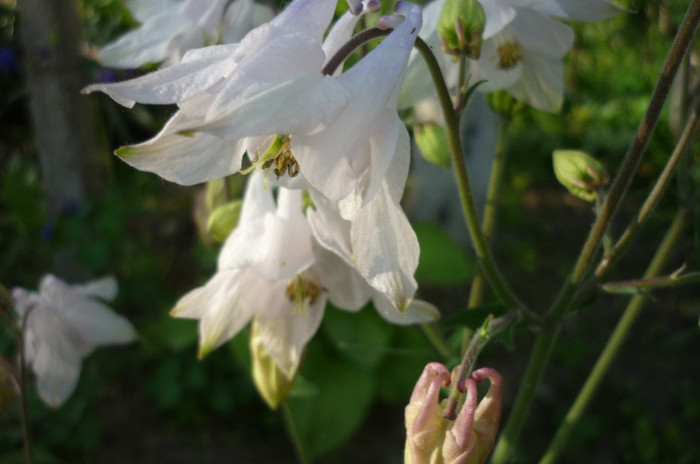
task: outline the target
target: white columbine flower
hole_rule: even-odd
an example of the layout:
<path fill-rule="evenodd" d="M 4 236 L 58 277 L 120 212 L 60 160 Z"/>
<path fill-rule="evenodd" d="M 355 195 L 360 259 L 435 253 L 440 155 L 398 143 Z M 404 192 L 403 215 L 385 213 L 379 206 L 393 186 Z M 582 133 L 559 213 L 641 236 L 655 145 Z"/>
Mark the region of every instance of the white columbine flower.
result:
<path fill-rule="evenodd" d="M 12 291 L 16 311 L 23 322 L 23 329 L 26 353 L 26 362 L 31 365 L 37 379 L 39 395 L 43 401 L 52 407 L 59 407 L 72 393 L 77 383 L 83 358 L 89 355 L 97 346 L 129 343 L 135 339 L 136 334 L 131 324 L 123 317 L 118 315 L 98 300 L 112 300 L 117 294 L 117 282 L 111 277 L 89 282 L 84 285 L 70 286 L 53 275 L 46 275 L 41 281 L 38 294 L 18 287 Z"/>
<path fill-rule="evenodd" d="M 426 304 L 416 305 L 402 314 L 392 307 L 388 299 L 382 300 L 362 278 L 354 268 L 332 253 L 316 244 L 303 211 L 302 191 L 279 188 L 276 205 L 271 191 L 265 188 L 263 173 L 258 173 L 251 177 L 246 191 L 239 224 L 226 241 L 220 253 L 217 272 L 204 286 L 191 291 L 179 300 L 172 312 L 175 317 L 199 319 L 200 358 L 233 337 L 255 317 L 262 336 L 265 349 L 283 373 L 291 378 L 299 364 L 305 346 L 318 328 L 328 299 L 340 308 L 354 311 L 359 309 L 371 298 L 376 298 L 380 312 L 392 322 L 401 323 L 422 322 L 437 319 L 436 309 Z"/>
<path fill-rule="evenodd" d="M 326 0 L 295 0 L 273 20 L 251 31 L 240 43 L 203 48 L 187 52 L 181 64 L 133 80 L 115 84 L 99 84 L 88 87 L 85 92 L 103 91 L 125 106 L 132 106 L 136 101 L 155 104 L 178 103 L 179 110 L 156 137 L 144 143 L 118 150 L 117 154 L 134 167 L 156 173 L 169 180 L 188 185 L 223 177 L 239 170 L 245 152 L 255 161 L 264 154 L 276 135 L 286 138 L 281 151 L 265 155 L 285 172 L 298 177 L 290 186 L 306 187 L 310 184 L 336 202 L 358 189 L 366 203 L 378 191 L 383 177 L 406 133 L 396 113 L 396 101 L 406 60 L 421 25 L 421 11 L 415 5 L 399 2 L 397 11 L 407 19 L 371 53 L 348 71 L 336 77 L 322 74 L 321 70 L 354 26 L 354 20 L 341 19 L 323 44 L 323 37 L 335 10 L 334 2 Z"/>
<path fill-rule="evenodd" d="M 116 41 L 103 47 L 96 58 L 105 66 L 116 68 L 137 68 L 149 63 L 163 63 L 166 67 L 179 63 L 186 51 L 223 40 L 226 44 L 240 40 L 247 32 L 271 18 L 273 14 L 268 7 L 258 4 L 253 0 L 236 0 L 231 4 L 230 0 L 132 0 L 127 2 L 128 7 L 141 26 L 124 34 Z"/>

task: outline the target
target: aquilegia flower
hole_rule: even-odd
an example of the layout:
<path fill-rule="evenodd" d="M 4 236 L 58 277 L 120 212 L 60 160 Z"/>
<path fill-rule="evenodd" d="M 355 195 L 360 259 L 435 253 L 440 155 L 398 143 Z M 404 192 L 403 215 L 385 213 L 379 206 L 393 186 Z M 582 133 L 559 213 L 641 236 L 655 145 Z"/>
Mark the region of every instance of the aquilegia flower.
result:
<path fill-rule="evenodd" d="M 118 150 L 117 154 L 134 167 L 155 173 L 169 180 L 188 185 L 223 177 L 239 170 L 245 152 L 255 162 L 273 162 L 280 172 L 295 176 L 295 186 L 312 186 L 334 201 L 346 198 L 352 191 L 359 191 L 365 203 L 378 191 L 383 177 L 399 146 L 408 157 L 408 144 L 398 144 L 407 135 L 395 109 L 404 66 L 421 24 L 421 12 L 417 6 L 404 2 L 397 3 L 397 12 L 406 18 L 377 48 L 348 71 L 336 77 L 322 74 L 321 70 L 341 43 L 336 39 L 350 33 L 355 21 L 338 21 L 335 28 L 344 28 L 345 32 L 330 31 L 335 44 L 323 44 L 323 36 L 333 16 L 336 3 L 326 0 L 295 0 L 273 20 L 251 31 L 237 44 L 208 47 L 187 52 L 181 64 L 132 80 L 114 84 L 98 84 L 87 87 L 84 92 L 103 91 L 125 107 L 137 102 L 157 104 L 178 103 L 179 110 L 156 137 L 144 143 Z M 270 147 L 279 147 L 279 151 L 270 152 Z"/>
<path fill-rule="evenodd" d="M 456 419 L 452 420 L 443 417 L 444 402 L 440 402 L 440 389 L 451 384 L 451 374 L 444 365 L 437 363 L 428 363 L 416 384 L 409 402 L 405 409 L 405 421 L 407 436 L 404 457 L 404 464 L 481 464 L 485 462 L 495 442 L 500 420 L 502 385 L 502 377 L 492 368 L 480 368 L 458 386 L 459 392 L 465 395 Z M 478 402 L 476 385 L 486 379 L 490 382 L 489 390 L 483 398 Z"/>
<path fill-rule="evenodd" d="M 125 318 L 116 314 L 99 300 L 111 300 L 116 296 L 117 288 L 116 280 L 110 277 L 89 282 L 84 285 L 70 286 L 53 275 L 47 275 L 41 280 L 38 294 L 18 287 L 13 290 L 12 295 L 15 302 L 15 310 L 23 322 L 23 328 L 27 363 L 31 365 L 37 379 L 39 397 L 50 406 L 58 407 L 71 395 L 77 383 L 83 358 L 89 355 L 97 346 L 130 343 L 136 338 L 135 330 Z"/>
<path fill-rule="evenodd" d="M 292 378 L 300 362 L 304 348 L 319 326 L 328 299 L 340 308 L 353 311 L 360 309 L 371 298 L 382 315 L 392 322 L 404 324 L 434 320 L 438 317 L 436 308 L 418 301 L 401 313 L 394 308 L 388 298 L 372 289 L 354 268 L 332 253 L 315 242 L 303 210 L 302 191 L 279 188 L 276 205 L 271 189 L 265 189 L 264 174 L 258 173 L 250 177 L 244 199 L 240 219 L 237 227 L 228 238 L 220 252 L 217 272 L 204 286 L 193 290 L 179 300 L 172 312 L 172 316 L 199 320 L 200 343 L 199 356 L 203 356 L 230 339 L 254 318 L 266 352 L 288 378 Z"/>
<path fill-rule="evenodd" d="M 186 51 L 223 40 L 226 44 L 240 40 L 249 31 L 272 17 L 272 12 L 268 7 L 258 4 L 253 0 L 236 0 L 232 3 L 228 0 L 131 0 L 126 3 L 134 17 L 140 22 L 141 26 L 124 34 L 116 41 L 103 47 L 96 58 L 105 66 L 116 68 L 137 68 L 149 63 L 162 63 L 167 66 L 179 63 Z"/>
<path fill-rule="evenodd" d="M 590 21 L 606 19 L 623 11 L 607 0 L 479 0 L 484 10 L 486 22 L 482 36 L 483 41 L 479 58 L 468 62 L 467 74 L 471 83 L 484 81 L 477 89 L 481 92 L 507 91 L 519 100 L 541 110 L 555 112 L 559 110 L 562 104 L 564 87 L 562 58 L 567 54 L 573 43 L 573 32 L 570 27 L 557 20 Z M 400 108 L 409 108 L 424 99 L 434 97 L 435 92 L 426 85 L 427 76 L 425 66 L 414 52 L 409 64 L 407 84 L 401 95 Z M 427 42 L 433 45 L 448 83 L 453 86 L 456 82 L 455 73 L 458 64 L 449 62 L 437 46 L 437 18 L 446 0 L 436 0 L 428 5 L 425 10 L 426 26 L 420 35 Z"/>

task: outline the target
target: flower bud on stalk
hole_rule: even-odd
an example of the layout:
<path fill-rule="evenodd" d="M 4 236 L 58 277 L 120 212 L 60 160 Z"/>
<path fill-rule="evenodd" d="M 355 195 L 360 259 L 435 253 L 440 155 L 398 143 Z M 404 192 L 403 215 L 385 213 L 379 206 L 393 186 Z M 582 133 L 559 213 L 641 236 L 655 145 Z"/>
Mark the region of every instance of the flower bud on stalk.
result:
<path fill-rule="evenodd" d="M 257 317 L 252 321 L 250 340 L 250 345 L 252 361 L 254 382 L 259 393 L 269 407 L 274 410 L 284 401 L 294 384 L 298 365 L 287 375 L 280 370 L 265 348 Z"/>
<path fill-rule="evenodd" d="M 493 369 L 483 368 L 473 372 L 471 378 L 466 379 L 458 385 L 458 390 L 466 396 L 461 399 L 460 409 L 457 419 L 453 421 L 442 416 L 447 400 L 439 401 L 440 388 L 449 386 L 452 380 L 449 372 L 444 365 L 437 363 L 430 363 L 425 368 L 415 387 L 409 403 L 405 411 L 407 438 L 404 456 L 405 464 L 480 464 L 485 462 L 495 442 L 500 418 L 502 383 L 501 376 Z M 477 390 L 475 386 L 486 378 L 490 380 L 490 389 L 477 405 Z"/>
<path fill-rule="evenodd" d="M 469 59 L 479 59 L 482 40 L 482 36 L 486 21 L 484 11 L 478 0 L 447 0 L 442 10 L 437 27 L 443 50 L 448 54 L 457 55 L 464 55 Z"/>

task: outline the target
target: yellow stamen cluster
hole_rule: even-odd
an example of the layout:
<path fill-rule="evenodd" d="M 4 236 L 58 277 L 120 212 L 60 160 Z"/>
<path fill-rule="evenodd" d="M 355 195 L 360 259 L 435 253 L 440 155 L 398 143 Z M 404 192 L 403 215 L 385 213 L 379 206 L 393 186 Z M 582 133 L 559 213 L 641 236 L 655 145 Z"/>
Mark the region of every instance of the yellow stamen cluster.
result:
<path fill-rule="evenodd" d="M 273 171 L 276 175 L 278 179 L 286 173 L 290 177 L 295 177 L 299 172 L 299 166 L 290 149 L 289 150 L 290 138 L 286 138 L 275 157 L 264 162 L 262 166 L 264 170 L 270 167 L 274 164 L 275 168 Z"/>
<path fill-rule="evenodd" d="M 321 289 L 315 281 L 305 278 L 299 275 L 289 280 L 285 293 L 285 294 L 294 305 L 294 314 L 302 314 L 305 312 L 306 304 L 306 300 L 308 297 L 308 304 L 314 304 L 320 295 Z"/>
<path fill-rule="evenodd" d="M 498 58 L 497 69 L 506 70 L 514 68 L 522 59 L 521 51 L 517 43 L 513 42 L 508 42 L 499 46 L 497 50 Z"/>

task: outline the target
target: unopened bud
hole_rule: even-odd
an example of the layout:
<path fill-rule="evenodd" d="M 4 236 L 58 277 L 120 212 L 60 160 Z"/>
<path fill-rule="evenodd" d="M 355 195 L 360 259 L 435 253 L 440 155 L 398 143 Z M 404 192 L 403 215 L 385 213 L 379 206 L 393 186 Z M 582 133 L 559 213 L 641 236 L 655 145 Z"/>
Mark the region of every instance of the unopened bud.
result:
<path fill-rule="evenodd" d="M 490 93 L 486 95 L 486 99 L 489 106 L 493 111 L 502 116 L 510 119 L 527 106 L 522 102 L 515 99 L 511 94 L 504 90 Z"/>
<path fill-rule="evenodd" d="M 295 366 L 292 372 L 285 374 L 277 365 L 265 348 L 257 317 L 252 321 L 250 343 L 254 382 L 258 392 L 271 409 L 275 409 L 284 401 L 294 385 L 298 365 Z"/>
<path fill-rule="evenodd" d="M 218 242 L 223 242 L 237 226 L 239 220 L 242 207 L 242 200 L 236 200 L 219 206 L 211 212 L 207 224 L 207 231 L 214 240 Z"/>
<path fill-rule="evenodd" d="M 434 123 L 423 123 L 414 125 L 414 138 L 419 149 L 423 157 L 430 162 L 436 164 L 445 168 L 449 168 L 451 163 L 450 152 L 446 133 L 444 128 Z"/>
<path fill-rule="evenodd" d="M 601 163 L 583 151 L 573 150 L 555 150 L 553 153 L 553 166 L 556 178 L 561 184 L 565 186 L 570 193 L 586 201 L 594 201 L 600 190 L 608 184 L 610 180 L 609 176 Z"/>
<path fill-rule="evenodd" d="M 416 385 L 405 411 L 407 438 L 404 456 L 405 464 L 480 464 L 485 462 L 494 444 L 499 425 L 501 405 L 502 379 L 495 370 L 488 368 L 479 369 L 457 387 L 459 392 L 464 395 L 456 420 L 449 420 L 442 415 L 447 400 L 439 401 L 440 387 L 447 387 L 451 382 L 450 374 L 446 367 L 438 363 L 430 363 L 426 367 Z M 490 379 L 490 387 L 485 397 L 478 403 L 476 384 L 486 378 Z"/>
<path fill-rule="evenodd" d="M 442 10 L 437 27 L 443 50 L 448 54 L 463 55 L 471 59 L 479 59 L 483 32 L 486 20 L 483 8 L 478 0 L 447 0 Z"/>

